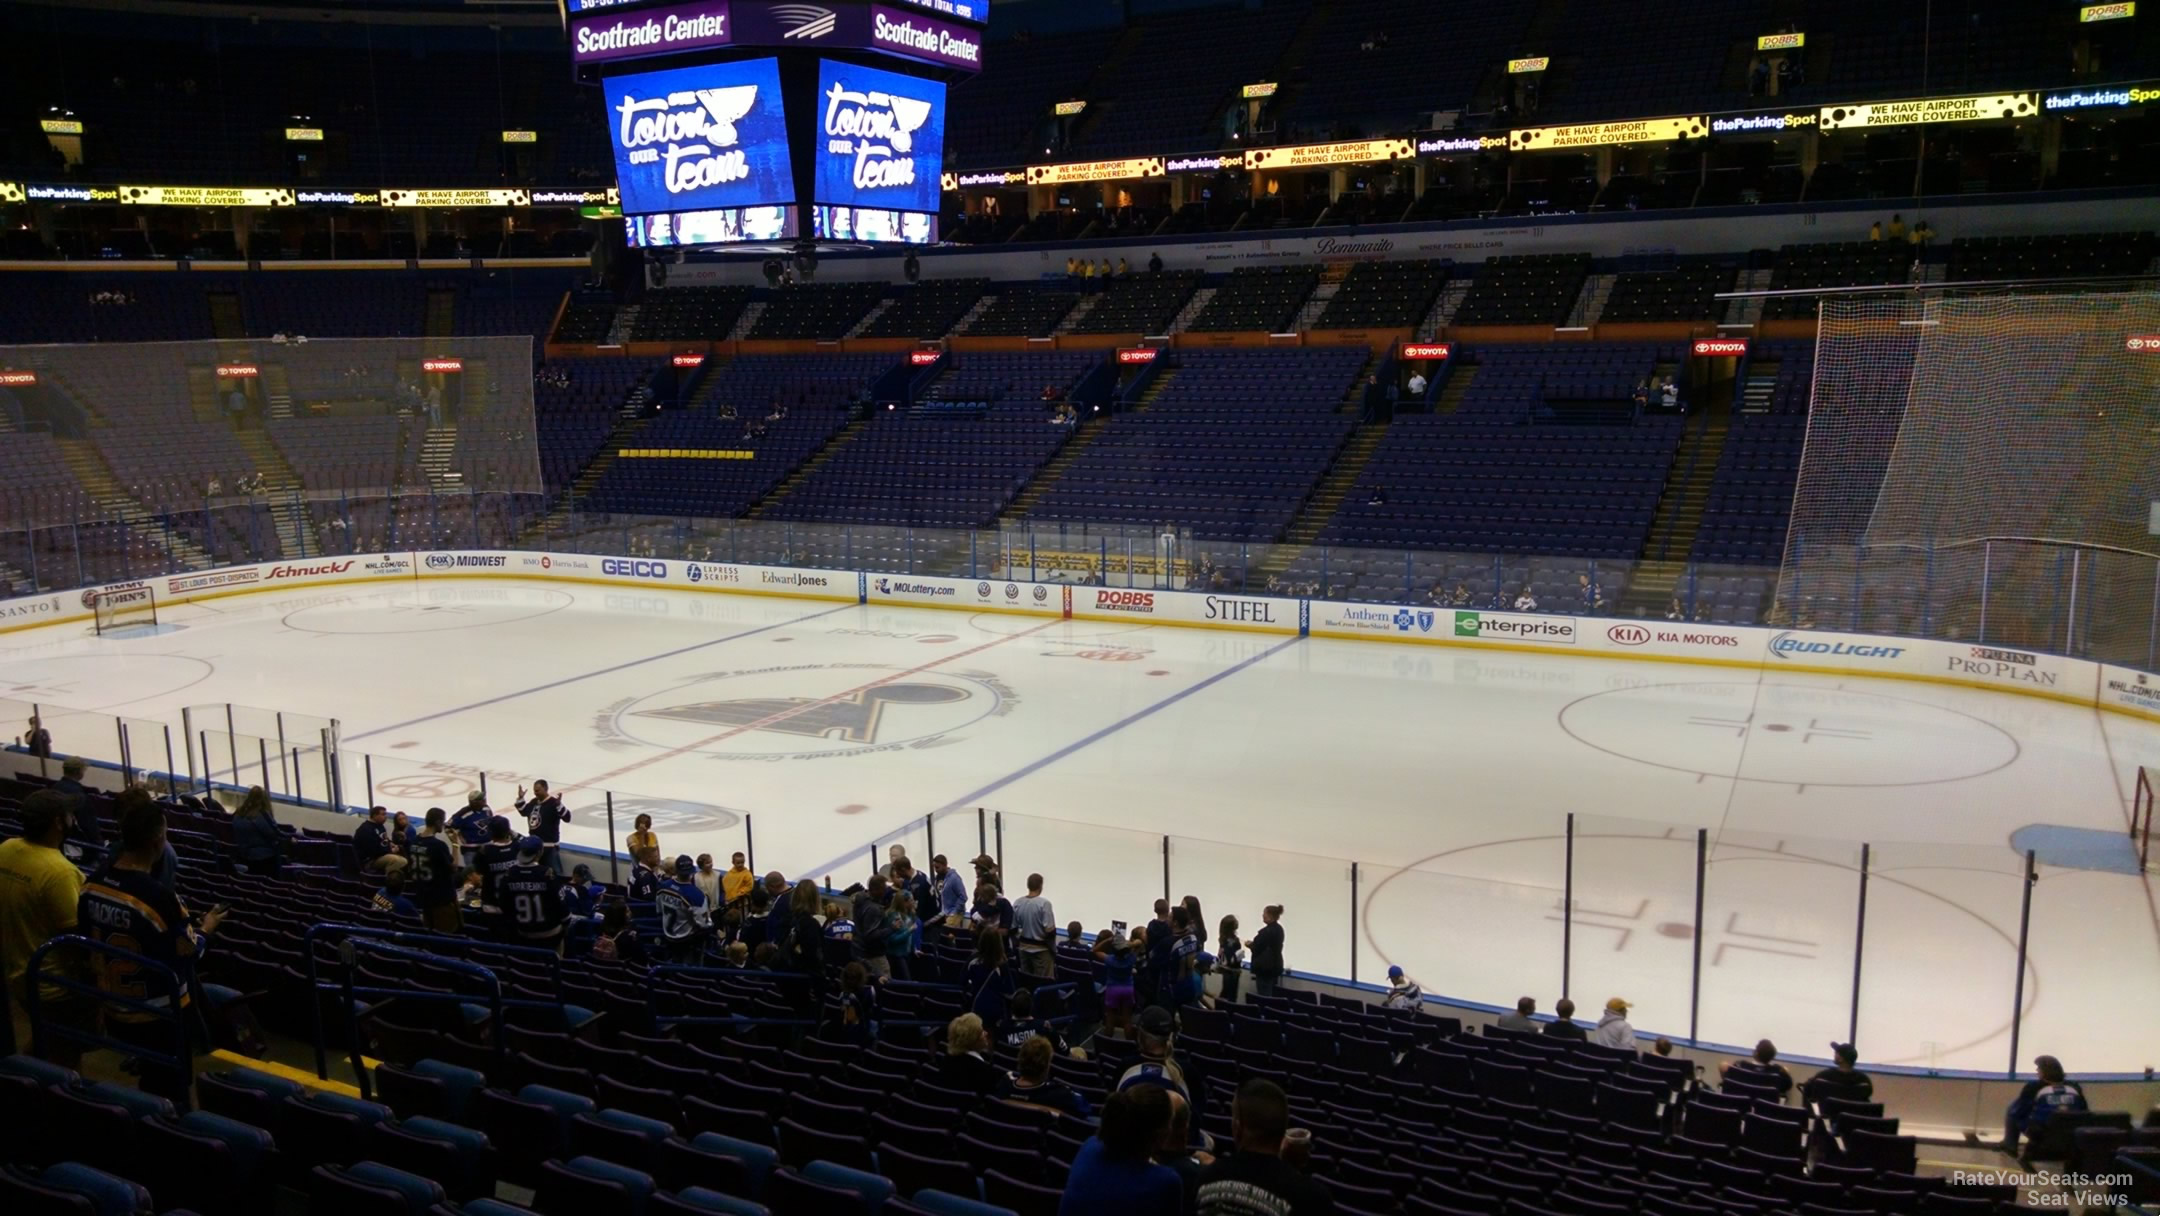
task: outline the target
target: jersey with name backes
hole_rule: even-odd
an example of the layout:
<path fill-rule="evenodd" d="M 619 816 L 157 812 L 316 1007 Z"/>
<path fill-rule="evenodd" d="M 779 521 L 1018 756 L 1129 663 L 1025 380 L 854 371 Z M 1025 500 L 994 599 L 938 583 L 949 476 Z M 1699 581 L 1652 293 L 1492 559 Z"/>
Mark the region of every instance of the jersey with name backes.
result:
<path fill-rule="evenodd" d="M 184 908 L 174 893 L 156 884 L 146 872 L 112 869 L 85 885 L 78 903 L 78 926 L 91 939 L 139 955 L 170 969 L 179 980 L 177 1004 L 184 1009 L 190 1003 L 186 982 L 195 952 Z M 109 994 L 167 1008 L 175 999 L 174 984 L 134 961 L 99 954 L 95 963 L 100 988 Z M 160 1016 L 147 1010 L 114 1006 L 106 1010 L 108 1018 L 126 1022 L 146 1022 Z"/>

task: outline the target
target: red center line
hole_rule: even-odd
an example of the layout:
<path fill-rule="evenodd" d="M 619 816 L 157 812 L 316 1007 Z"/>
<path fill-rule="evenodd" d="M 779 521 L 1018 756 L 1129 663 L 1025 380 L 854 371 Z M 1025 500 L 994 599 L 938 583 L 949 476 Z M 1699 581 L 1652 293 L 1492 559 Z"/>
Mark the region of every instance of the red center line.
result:
<path fill-rule="evenodd" d="M 1001 636 L 989 642 L 938 658 L 812 702 L 807 702 L 731 728 L 718 734 L 665 751 L 571 785 L 561 792 L 566 793 L 599 785 L 643 768 L 670 760 L 754 730 L 762 729 L 804 713 L 854 697 L 873 689 L 913 676 L 1064 623 L 1062 619 L 1053 619 L 1017 633 Z"/>

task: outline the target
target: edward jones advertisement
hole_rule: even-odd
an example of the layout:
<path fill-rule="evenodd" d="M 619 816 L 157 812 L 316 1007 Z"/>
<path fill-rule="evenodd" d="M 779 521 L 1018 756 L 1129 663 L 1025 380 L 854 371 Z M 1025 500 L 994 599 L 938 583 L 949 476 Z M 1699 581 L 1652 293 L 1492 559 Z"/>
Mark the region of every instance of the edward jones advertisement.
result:
<path fill-rule="evenodd" d="M 795 201 L 777 60 L 759 59 L 611 76 L 602 85 L 624 212 L 632 215 L 788 204 Z"/>

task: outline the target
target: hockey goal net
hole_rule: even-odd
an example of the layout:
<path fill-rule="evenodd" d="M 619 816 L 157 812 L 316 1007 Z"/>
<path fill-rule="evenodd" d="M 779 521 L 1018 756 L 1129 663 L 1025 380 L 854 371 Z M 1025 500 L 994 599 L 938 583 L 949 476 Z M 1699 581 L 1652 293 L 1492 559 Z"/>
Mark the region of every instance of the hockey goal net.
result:
<path fill-rule="evenodd" d="M 95 632 L 101 636 L 116 630 L 157 624 L 154 590 L 147 586 L 100 591 L 94 600 Z"/>

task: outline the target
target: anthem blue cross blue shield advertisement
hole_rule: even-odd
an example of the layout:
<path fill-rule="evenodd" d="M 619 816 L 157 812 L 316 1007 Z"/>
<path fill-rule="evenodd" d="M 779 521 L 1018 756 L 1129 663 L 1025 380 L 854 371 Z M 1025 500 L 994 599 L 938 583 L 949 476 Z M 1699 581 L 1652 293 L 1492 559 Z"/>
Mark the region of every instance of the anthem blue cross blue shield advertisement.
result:
<path fill-rule="evenodd" d="M 777 60 L 760 59 L 613 76 L 603 84 L 623 211 L 628 215 L 782 205 L 795 202 L 783 101 Z M 929 178 L 934 191 L 938 178 L 934 167 Z"/>
<path fill-rule="evenodd" d="M 818 141 L 814 200 L 817 204 L 896 211 L 935 212 L 938 208 L 945 130 L 946 86 L 938 82 L 826 59 L 820 66 Z"/>

